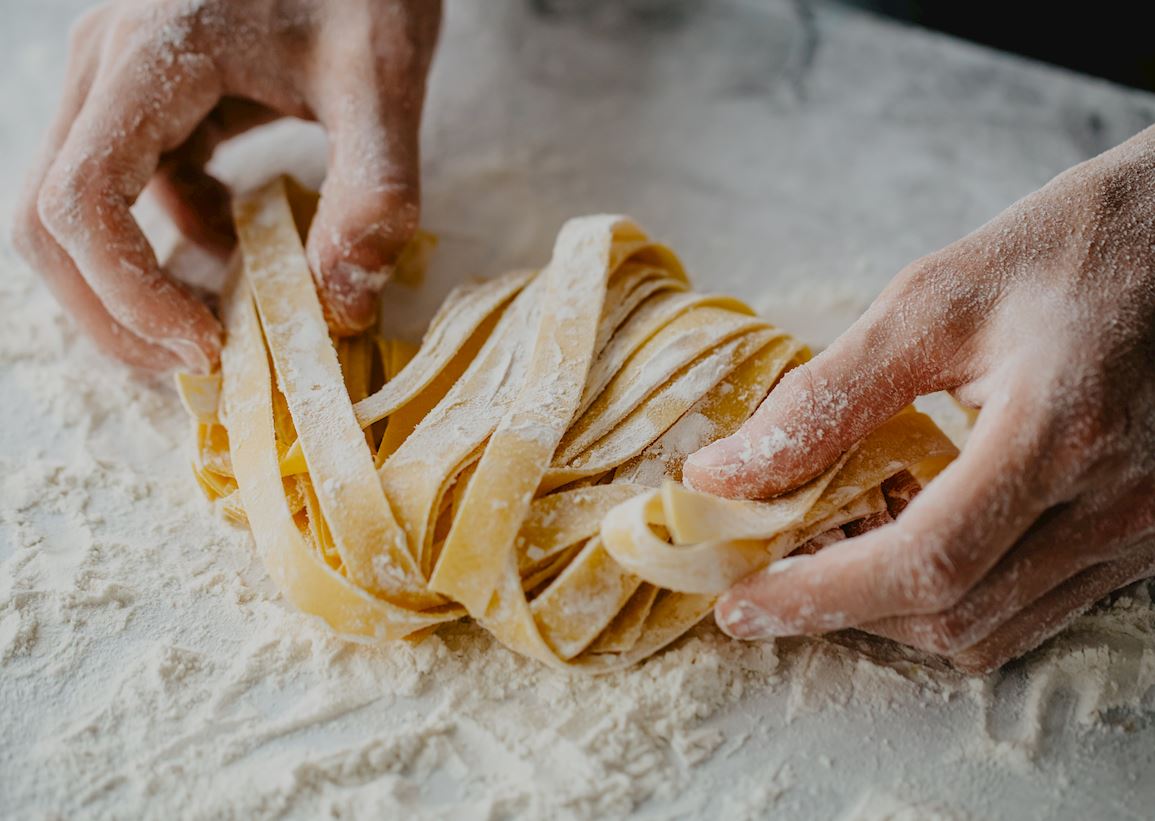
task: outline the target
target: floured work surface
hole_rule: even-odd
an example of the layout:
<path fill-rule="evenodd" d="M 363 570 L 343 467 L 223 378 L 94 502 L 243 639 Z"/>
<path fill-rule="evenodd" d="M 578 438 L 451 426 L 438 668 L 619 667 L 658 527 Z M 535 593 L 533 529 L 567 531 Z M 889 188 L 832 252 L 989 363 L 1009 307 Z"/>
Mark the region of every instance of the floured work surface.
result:
<path fill-rule="evenodd" d="M 1155 800 L 1150 689 L 1155 679 L 1155 609 L 1144 584 L 1082 618 L 1040 650 L 988 678 L 968 678 L 813 639 L 747 643 L 725 639 L 707 620 L 660 654 L 615 674 L 578 677 L 507 650 L 482 627 L 455 622 L 425 641 L 354 646 L 277 595 L 246 531 L 211 515 L 188 470 L 187 421 L 168 380 L 143 379 L 97 356 L 0 233 L 0 610 L 0 804 L 12 817 L 314 818 L 318 817 L 607 818 L 638 809 L 647 818 L 1143 818 Z M 630 0 L 601 3 L 601 17 L 587 15 L 585 3 L 448 2 L 424 128 L 423 221 L 441 238 L 426 288 L 389 290 L 390 330 L 408 320 L 417 338 L 454 277 L 543 263 L 566 216 L 609 209 L 627 211 L 658 236 L 673 240 L 700 287 L 737 295 L 812 345 L 829 344 L 903 264 L 960 236 L 1060 171 L 1155 121 L 1155 98 L 819 3 L 754 2 L 671 3 L 678 20 L 607 18 Z M 67 26 L 87 2 L 14 3 L 1 31 L 0 214 L 10 210 L 63 83 Z M 324 166 L 324 144 L 315 130 L 277 127 L 220 160 L 221 177 L 243 188 L 272 171 Z"/>
<path fill-rule="evenodd" d="M 926 415 L 908 409 L 882 426 L 810 483 L 765 502 L 733 501 L 693 492 L 677 483 L 685 456 L 744 423 L 784 372 L 809 356 L 806 347 L 732 298 L 694 294 L 677 258 L 625 217 L 599 216 L 571 219 L 561 230 L 550 263 L 540 272 L 513 272 L 490 282 L 463 285 L 449 295 L 417 348 L 371 334 L 331 341 L 302 247 L 317 197 L 282 177 L 240 200 L 235 211 L 244 270 L 225 301 L 226 340 L 220 375 L 177 377 L 194 424 L 197 477 L 230 517 L 248 523 L 270 575 L 289 600 L 350 639 L 420 638 L 439 625 L 470 615 L 511 648 L 549 664 L 602 672 L 639 661 L 678 638 L 710 612 L 715 596 L 743 577 L 796 550 L 815 550 L 822 534 L 897 511 L 886 484 L 899 477 L 917 490 L 957 454 L 950 441 Z"/>

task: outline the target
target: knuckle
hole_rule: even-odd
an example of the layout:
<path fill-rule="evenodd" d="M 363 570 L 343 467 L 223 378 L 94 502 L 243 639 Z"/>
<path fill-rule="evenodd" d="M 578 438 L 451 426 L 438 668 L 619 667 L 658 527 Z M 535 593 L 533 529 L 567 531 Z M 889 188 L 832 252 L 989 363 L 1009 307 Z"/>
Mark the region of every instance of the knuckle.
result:
<path fill-rule="evenodd" d="M 57 233 L 67 231 L 76 221 L 79 201 L 84 187 L 83 177 L 73 172 L 54 169 L 49 172 L 37 196 L 36 203 L 37 214 L 41 222 L 50 232 Z"/>
<path fill-rule="evenodd" d="M 936 252 L 916 259 L 901 269 L 877 300 L 878 304 L 886 309 L 887 314 L 903 316 L 908 314 L 912 305 L 932 306 L 941 302 L 943 294 L 942 281 L 947 264 L 942 252 Z"/>
<path fill-rule="evenodd" d="M 872 352 L 877 368 L 895 386 L 924 385 L 944 363 L 943 353 L 955 349 L 946 343 L 966 334 L 970 327 L 969 318 L 958 312 L 944 311 L 942 304 L 942 289 L 936 284 L 940 278 L 939 263 L 930 257 L 911 264 L 901 271 L 871 306 L 862 319 L 860 347 Z"/>
<path fill-rule="evenodd" d="M 893 286 L 899 289 L 926 286 L 936 279 L 941 268 L 941 261 L 938 253 L 930 253 L 915 259 L 902 268 L 894 279 Z"/>
<path fill-rule="evenodd" d="M 1085 175 L 1083 179 L 1085 201 L 1094 215 L 1107 219 L 1121 209 L 1134 198 L 1136 178 L 1142 175 L 1143 167 L 1134 161 L 1103 164 L 1092 173 Z"/>
<path fill-rule="evenodd" d="M 52 165 L 46 175 L 36 199 L 37 212 L 43 225 L 54 235 L 70 232 L 83 220 L 105 209 L 118 210 L 128 208 L 126 192 L 135 188 L 137 181 L 131 172 L 126 170 L 124 162 L 112 161 L 102 156 L 79 152 L 80 158 L 62 154 Z"/>

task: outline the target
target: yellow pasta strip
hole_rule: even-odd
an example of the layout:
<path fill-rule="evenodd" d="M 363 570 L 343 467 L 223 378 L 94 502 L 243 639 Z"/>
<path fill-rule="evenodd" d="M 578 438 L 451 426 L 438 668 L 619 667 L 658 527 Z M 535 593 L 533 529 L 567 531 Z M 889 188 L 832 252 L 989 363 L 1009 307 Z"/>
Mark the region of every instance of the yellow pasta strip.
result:
<path fill-rule="evenodd" d="M 608 654 L 623 653 L 633 648 L 640 638 L 647 618 L 661 590 L 656 586 L 643 582 L 634 593 L 626 604 L 614 615 L 614 619 L 588 648 L 591 654 Z"/>
<path fill-rule="evenodd" d="M 496 280 L 467 287 L 453 294 L 434 319 L 417 355 L 402 372 L 375 393 L 357 403 L 355 413 L 359 424 L 364 427 L 388 416 L 426 387 L 446 366 L 477 330 L 492 314 L 510 301 L 533 276 L 533 272 L 514 272 Z"/>
<path fill-rule="evenodd" d="M 516 533 L 553 454 L 578 405 L 590 365 L 615 240 L 633 241 L 644 247 L 645 236 L 635 224 L 616 217 L 596 217 L 568 222 L 560 235 L 550 265 L 542 274 L 544 289 L 525 385 L 490 439 L 430 581 L 431 588 L 463 604 L 474 617 L 485 614 L 502 574 L 508 571 Z M 484 539 L 475 538 L 483 529 L 487 534 Z"/>
<path fill-rule="evenodd" d="M 232 454 L 245 512 L 263 562 L 275 584 L 298 608 L 323 618 L 335 632 L 353 639 L 393 639 L 458 616 L 456 612 L 422 613 L 388 604 L 327 567 L 304 542 L 291 516 L 280 479 L 270 401 L 273 385 L 260 327 L 253 306 L 242 286 L 230 302 L 226 318 L 229 341 L 222 355 L 223 396 L 227 412 L 226 423 L 232 432 Z"/>
<path fill-rule="evenodd" d="M 195 421 L 206 424 L 212 424 L 218 422 L 218 409 L 221 387 L 221 377 L 219 373 L 205 375 L 201 374 L 177 373 L 176 380 L 178 394 L 186 410 Z"/>
<path fill-rule="evenodd" d="M 791 551 L 805 540 L 799 531 L 829 516 L 899 472 L 928 458 L 954 455 L 954 448 L 928 417 L 911 411 L 890 419 L 841 460 L 818 477 L 795 491 L 765 502 L 730 500 L 691 491 L 671 482 L 627 502 L 610 512 L 603 521 L 601 533 L 607 549 L 619 563 L 653 584 L 686 593 L 719 594 L 739 580 Z M 652 530 L 657 525 L 669 531 L 670 539 L 661 538 Z"/>
<path fill-rule="evenodd" d="M 676 256 L 623 216 L 585 217 L 564 225 L 547 268 L 461 286 L 446 299 L 419 347 L 369 334 L 332 341 L 301 245 L 316 208 L 316 196 L 287 181 L 277 181 L 236 203 L 244 277 L 225 298 L 227 337 L 220 375 L 178 377 L 178 388 L 194 424 L 196 478 L 228 517 L 249 525 L 269 573 L 291 602 L 353 639 L 421 639 L 439 624 L 469 614 L 510 648 L 558 668 L 600 672 L 635 663 L 672 642 L 710 612 L 715 596 L 734 581 L 793 550 L 816 533 L 884 510 L 881 483 L 903 469 L 926 482 L 955 455 L 954 448 L 928 418 L 909 410 L 887 422 L 814 480 L 774 499 L 752 502 L 718 499 L 680 486 L 681 464 L 690 451 L 738 429 L 787 370 L 808 357 L 807 348 L 730 297 L 694 294 Z M 402 257 L 422 268 L 431 243 L 420 237 Z"/>
<path fill-rule="evenodd" d="M 283 181 L 270 183 L 268 192 L 239 200 L 236 207 L 237 231 L 244 250 L 245 275 L 255 295 L 263 332 L 313 480 L 314 488 L 347 573 L 355 584 L 400 604 L 420 609 L 439 603 L 421 583 L 413 558 L 406 550 L 404 534 L 394 518 L 373 469 L 372 458 L 355 417 L 304 256 L 284 192 Z"/>
<path fill-rule="evenodd" d="M 579 654 L 605 629 L 642 583 L 641 579 L 624 569 L 605 550 L 599 537 L 591 539 L 560 575 L 532 603 L 530 608 L 534 621 L 544 640 L 562 660 L 568 660 Z"/>

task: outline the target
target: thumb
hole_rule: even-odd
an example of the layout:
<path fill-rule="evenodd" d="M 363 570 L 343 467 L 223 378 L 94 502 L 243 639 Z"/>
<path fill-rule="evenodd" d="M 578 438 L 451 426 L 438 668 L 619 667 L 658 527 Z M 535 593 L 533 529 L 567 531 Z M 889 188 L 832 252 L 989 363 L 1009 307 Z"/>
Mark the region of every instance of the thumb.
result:
<path fill-rule="evenodd" d="M 906 311 L 891 308 L 895 301 L 884 294 L 855 324 L 819 356 L 787 373 L 746 423 L 737 432 L 692 454 L 682 472 L 688 484 L 696 489 L 727 497 L 766 498 L 797 486 L 819 474 L 849 448 L 923 392 L 929 392 L 932 372 L 925 333 L 909 335 L 904 332 Z M 918 326 L 933 329 L 934 324 L 929 317 Z"/>

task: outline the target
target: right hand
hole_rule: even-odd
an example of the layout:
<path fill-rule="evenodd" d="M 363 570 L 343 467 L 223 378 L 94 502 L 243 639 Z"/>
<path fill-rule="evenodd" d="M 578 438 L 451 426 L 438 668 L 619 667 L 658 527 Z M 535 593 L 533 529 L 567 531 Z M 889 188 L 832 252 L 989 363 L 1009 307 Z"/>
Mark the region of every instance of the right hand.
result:
<path fill-rule="evenodd" d="M 854 627 L 946 656 L 965 669 L 987 671 L 1035 647 L 1104 595 L 1155 572 L 1155 135 L 1153 126 L 1115 149 L 1065 172 L 970 235 L 907 267 L 852 327 L 822 354 L 786 375 L 741 430 L 689 457 L 683 475 L 696 488 L 731 497 L 765 498 L 802 484 L 919 395 L 945 389 L 982 412 L 958 459 L 927 485 L 895 522 L 825 548 L 812 557 L 777 564 L 739 583 L 719 600 L 718 621 L 730 634 L 745 638 L 815 634 Z"/>
<path fill-rule="evenodd" d="M 222 328 L 207 307 L 163 270 L 129 208 L 148 185 L 185 235 L 207 247 L 226 253 L 233 243 L 228 190 L 204 169 L 218 143 L 254 126 L 286 115 L 318 121 L 329 131 L 330 157 L 319 210 L 307 238 L 307 252 L 330 324 L 339 334 L 360 331 L 376 319 L 376 298 L 398 253 L 417 228 L 419 213 L 418 133 L 426 78 L 439 28 L 440 0 L 207 0 L 194 4 L 170 0 L 112 0 L 87 13 L 72 29 L 65 95 L 17 214 L 13 242 L 42 275 L 58 299 L 104 351 L 134 365 L 157 369 L 179 366 L 205 372 L 217 364 Z"/>

